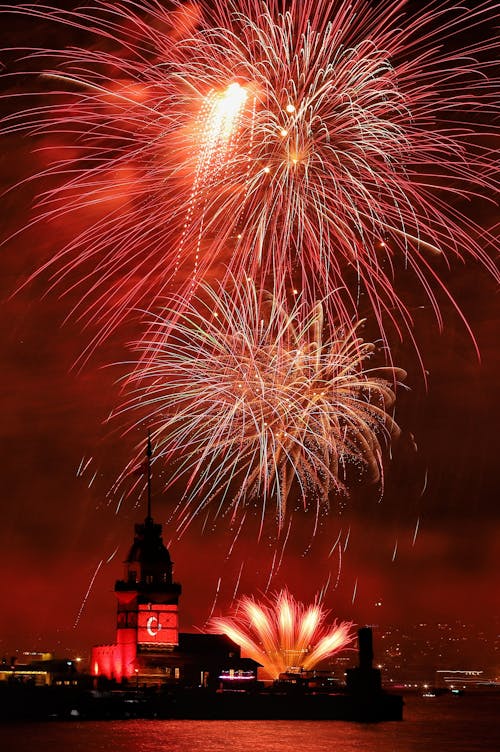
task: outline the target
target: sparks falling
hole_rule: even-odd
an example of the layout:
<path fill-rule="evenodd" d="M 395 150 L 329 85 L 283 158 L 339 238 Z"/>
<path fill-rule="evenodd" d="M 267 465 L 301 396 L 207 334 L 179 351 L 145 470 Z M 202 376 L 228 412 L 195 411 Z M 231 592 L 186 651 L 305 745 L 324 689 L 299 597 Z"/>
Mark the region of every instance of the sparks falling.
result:
<path fill-rule="evenodd" d="M 348 622 L 339 622 L 327 623 L 328 613 L 319 601 L 308 606 L 296 601 L 285 588 L 262 602 L 247 596 L 240 598 L 232 616 L 228 617 L 212 617 L 209 626 L 211 632 L 221 632 L 240 645 L 244 655 L 261 663 L 266 674 L 273 679 L 277 679 L 279 675 L 288 671 L 309 671 L 326 659 L 331 658 L 340 651 L 350 646 L 353 640 L 351 632 L 352 624 Z"/>
<path fill-rule="evenodd" d="M 243 511 L 248 500 L 258 499 L 263 519 L 272 503 L 279 530 L 283 529 L 289 497 L 300 500 L 305 509 L 327 509 L 330 492 L 342 490 L 349 466 L 354 468 L 371 482 L 380 482 L 383 472 L 383 448 L 399 430 L 391 415 L 397 383 L 405 377 L 404 371 L 393 368 L 366 368 L 366 364 L 376 348 L 359 337 L 360 324 L 324 340 L 323 305 L 319 303 L 312 307 L 298 300 L 289 312 L 270 293 L 260 293 L 250 280 L 241 287 L 235 286 L 231 292 L 203 287 L 204 298 L 195 298 L 173 327 L 172 318 L 158 317 L 152 324 L 152 353 L 144 341 L 138 343 L 139 356 L 127 384 L 131 395 L 121 411 L 136 410 L 151 429 L 156 445 L 156 456 L 170 464 L 171 485 L 183 478 L 186 491 L 180 515 L 180 529 L 188 526 L 195 515 L 217 497 L 222 508 L 231 509 L 233 515 Z"/>

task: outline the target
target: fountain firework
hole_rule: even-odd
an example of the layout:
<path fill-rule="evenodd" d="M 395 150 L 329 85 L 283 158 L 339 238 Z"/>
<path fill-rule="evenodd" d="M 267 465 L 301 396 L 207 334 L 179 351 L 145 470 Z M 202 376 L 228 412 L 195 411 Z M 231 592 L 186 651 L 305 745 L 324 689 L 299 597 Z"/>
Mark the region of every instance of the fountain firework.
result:
<path fill-rule="evenodd" d="M 278 679 L 280 675 L 289 671 L 307 671 L 315 668 L 318 664 L 350 646 L 353 640 L 351 632 L 352 624 L 348 622 L 339 622 L 327 623 L 328 612 L 318 601 L 307 606 L 297 601 L 285 588 L 261 602 L 247 596 L 242 597 L 238 602 L 233 615 L 229 617 L 213 617 L 210 622 L 210 631 L 224 633 L 241 647 L 243 654 L 259 662 L 271 679 Z"/>

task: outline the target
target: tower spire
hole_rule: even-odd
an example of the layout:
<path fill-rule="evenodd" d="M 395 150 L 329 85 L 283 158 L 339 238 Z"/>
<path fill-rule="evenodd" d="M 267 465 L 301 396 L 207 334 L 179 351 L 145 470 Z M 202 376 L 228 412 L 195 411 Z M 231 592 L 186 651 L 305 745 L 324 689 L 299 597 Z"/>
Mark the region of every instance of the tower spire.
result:
<path fill-rule="evenodd" d="M 147 520 L 152 520 L 151 509 L 151 462 L 152 452 L 150 431 L 148 428 L 148 435 L 146 452 L 147 458 Z"/>

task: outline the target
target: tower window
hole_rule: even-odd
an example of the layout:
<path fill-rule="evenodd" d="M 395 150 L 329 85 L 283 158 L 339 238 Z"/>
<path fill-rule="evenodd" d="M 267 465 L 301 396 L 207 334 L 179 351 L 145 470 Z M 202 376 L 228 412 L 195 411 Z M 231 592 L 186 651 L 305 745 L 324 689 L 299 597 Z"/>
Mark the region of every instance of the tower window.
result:
<path fill-rule="evenodd" d="M 152 584 L 154 579 L 153 576 L 154 575 L 148 574 L 145 579 L 147 584 Z"/>

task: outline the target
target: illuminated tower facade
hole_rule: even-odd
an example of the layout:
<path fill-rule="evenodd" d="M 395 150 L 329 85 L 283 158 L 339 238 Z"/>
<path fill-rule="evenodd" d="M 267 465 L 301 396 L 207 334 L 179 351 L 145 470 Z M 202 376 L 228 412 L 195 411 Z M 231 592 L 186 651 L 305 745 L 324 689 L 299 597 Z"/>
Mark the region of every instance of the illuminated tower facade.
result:
<path fill-rule="evenodd" d="M 115 592 L 117 603 L 117 621 L 116 644 L 96 646 L 92 649 L 91 670 L 95 676 L 101 675 L 121 681 L 134 675 L 146 663 L 175 650 L 179 642 L 178 603 L 182 585 L 173 582 L 173 568 L 169 552 L 163 542 L 161 524 L 156 524 L 151 515 L 151 445 L 148 438 L 146 470 L 148 482 L 148 509 L 144 523 L 135 525 L 134 540 L 124 564 L 124 578 L 115 582 Z"/>
<path fill-rule="evenodd" d="M 135 538 L 125 563 L 124 579 L 116 581 L 115 590 L 117 601 L 117 645 L 123 646 L 123 652 L 129 657 L 142 653 L 172 650 L 178 645 L 178 603 L 181 590 L 181 585 L 172 581 L 172 564 L 169 553 L 163 542 L 161 525 L 155 523 L 149 513 L 143 524 L 135 524 Z M 127 670 L 123 675 L 132 675 Z"/>

